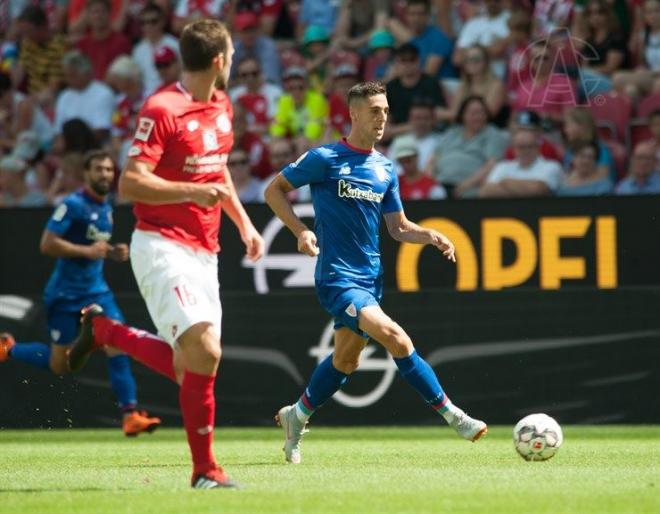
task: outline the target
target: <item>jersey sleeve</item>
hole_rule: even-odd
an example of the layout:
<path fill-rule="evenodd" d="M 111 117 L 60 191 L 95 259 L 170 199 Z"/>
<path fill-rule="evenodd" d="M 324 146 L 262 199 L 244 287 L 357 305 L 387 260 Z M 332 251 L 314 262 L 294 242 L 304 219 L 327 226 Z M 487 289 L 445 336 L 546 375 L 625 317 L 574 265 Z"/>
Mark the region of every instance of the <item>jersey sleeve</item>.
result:
<path fill-rule="evenodd" d="M 46 230 L 54 233 L 60 236 L 64 235 L 68 230 L 78 214 L 78 209 L 76 203 L 66 198 L 61 204 L 56 207 L 46 225 Z"/>
<path fill-rule="evenodd" d="M 283 169 L 281 173 L 292 186 L 296 189 L 304 185 L 308 184 L 321 182 L 325 178 L 326 166 L 326 160 L 314 150 L 310 150 L 300 156 L 297 161 L 293 162 Z"/>
<path fill-rule="evenodd" d="M 398 212 L 403 210 L 402 202 L 400 196 L 399 183 L 397 175 L 393 172 L 392 173 L 393 178 L 383 198 L 383 208 L 382 206 L 383 213 L 387 213 Z"/>
<path fill-rule="evenodd" d="M 163 154 L 166 143 L 171 135 L 176 132 L 176 128 L 173 117 L 164 107 L 147 102 L 139 114 L 137 122 L 137 127 L 128 156 L 137 160 L 151 164 L 156 165 Z"/>

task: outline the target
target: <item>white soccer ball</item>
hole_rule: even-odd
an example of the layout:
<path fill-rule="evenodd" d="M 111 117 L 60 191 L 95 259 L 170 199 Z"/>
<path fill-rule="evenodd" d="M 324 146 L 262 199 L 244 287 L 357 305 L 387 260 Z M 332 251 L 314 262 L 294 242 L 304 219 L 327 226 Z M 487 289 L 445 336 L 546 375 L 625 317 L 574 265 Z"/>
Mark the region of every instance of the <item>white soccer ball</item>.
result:
<path fill-rule="evenodd" d="M 517 423 L 513 430 L 513 438 L 514 446 L 519 455 L 528 461 L 543 461 L 549 459 L 555 455 L 562 444 L 563 440 L 563 434 L 560 425 L 551 417 L 546 414 L 539 413 L 526 416 Z"/>

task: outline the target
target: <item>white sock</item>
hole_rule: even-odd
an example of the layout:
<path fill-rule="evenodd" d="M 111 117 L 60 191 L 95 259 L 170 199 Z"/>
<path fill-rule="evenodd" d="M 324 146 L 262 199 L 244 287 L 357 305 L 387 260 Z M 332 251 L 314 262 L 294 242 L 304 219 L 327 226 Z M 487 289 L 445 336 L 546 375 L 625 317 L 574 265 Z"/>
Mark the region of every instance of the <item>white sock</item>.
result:
<path fill-rule="evenodd" d="M 453 404 L 449 399 L 444 408 L 443 412 L 439 412 L 449 424 L 454 420 L 456 416 L 461 410 Z"/>
<path fill-rule="evenodd" d="M 297 402 L 295 406 L 296 415 L 299 420 L 303 423 L 307 422 L 310 416 L 303 411 L 298 402 Z"/>

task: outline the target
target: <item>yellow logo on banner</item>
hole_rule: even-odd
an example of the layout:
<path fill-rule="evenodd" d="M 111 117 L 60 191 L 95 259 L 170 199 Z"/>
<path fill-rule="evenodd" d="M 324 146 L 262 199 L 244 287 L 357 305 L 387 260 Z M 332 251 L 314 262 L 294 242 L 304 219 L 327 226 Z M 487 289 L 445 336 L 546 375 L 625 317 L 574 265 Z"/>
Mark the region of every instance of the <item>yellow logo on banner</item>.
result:
<path fill-rule="evenodd" d="M 583 238 L 591 225 L 595 222 L 595 242 L 596 286 L 602 289 L 618 287 L 617 260 L 616 219 L 611 216 L 576 216 L 572 217 L 543 217 L 539 219 L 538 237 L 528 225 L 516 218 L 487 218 L 482 220 L 481 229 L 482 248 L 481 259 L 482 287 L 486 290 L 493 290 L 525 284 L 539 266 L 540 288 L 545 289 L 558 289 L 563 279 L 582 279 L 586 277 L 586 264 L 584 256 L 561 256 L 560 248 L 562 239 Z M 477 290 L 479 282 L 479 263 L 476 250 L 467 232 L 454 222 L 444 218 L 429 218 L 417 223 L 423 227 L 441 231 L 454 242 L 456 248 L 457 290 L 466 291 Z M 423 246 L 403 242 L 399 249 L 396 266 L 397 285 L 400 291 L 419 291 L 418 264 Z M 504 265 L 502 248 L 504 240 L 510 240 L 516 248 L 516 260 L 512 263 Z"/>

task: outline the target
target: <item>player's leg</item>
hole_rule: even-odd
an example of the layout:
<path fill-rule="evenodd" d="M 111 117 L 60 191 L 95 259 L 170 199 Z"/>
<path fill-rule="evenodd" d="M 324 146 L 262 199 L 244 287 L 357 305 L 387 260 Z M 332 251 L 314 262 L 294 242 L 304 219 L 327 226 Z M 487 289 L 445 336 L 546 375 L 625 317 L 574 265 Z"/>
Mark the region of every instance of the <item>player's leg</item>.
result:
<path fill-rule="evenodd" d="M 432 408 L 442 415 L 449 424 L 464 438 L 475 441 L 487 432 L 487 425 L 482 421 L 471 418 L 452 403 L 446 395 L 433 369 L 416 351 L 407 333 L 395 322 L 377 305 L 370 305 L 360 310 L 359 317 L 359 327 L 373 338 L 384 346 L 393 357 L 401 375 L 422 397 Z"/>
<path fill-rule="evenodd" d="M 50 370 L 50 358 L 51 350 L 48 344 L 40 342 L 16 342 L 13 336 L 7 332 L 0 333 L 0 363 L 12 359 L 46 370 Z"/>
<path fill-rule="evenodd" d="M 276 417 L 277 423 L 281 425 L 285 433 L 285 443 L 283 449 L 287 461 L 296 464 L 301 463 L 300 442 L 305 431 L 305 427 L 311 415 L 345 384 L 350 374 L 358 367 L 360 354 L 369 340 L 347 328 L 343 326 L 336 329 L 334 337 L 334 351 L 318 364 L 313 373 L 307 386 L 296 404 L 286 406 L 280 409 Z"/>

